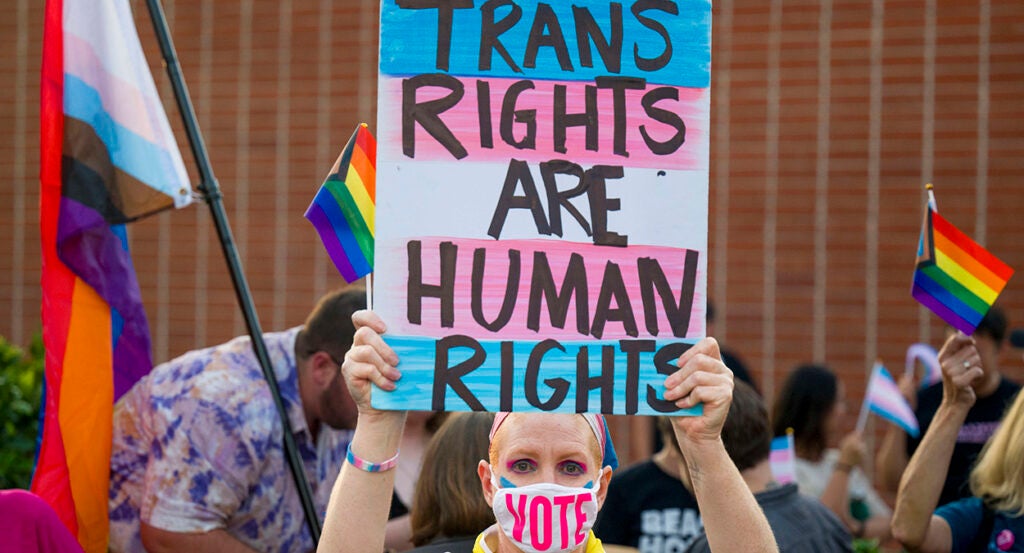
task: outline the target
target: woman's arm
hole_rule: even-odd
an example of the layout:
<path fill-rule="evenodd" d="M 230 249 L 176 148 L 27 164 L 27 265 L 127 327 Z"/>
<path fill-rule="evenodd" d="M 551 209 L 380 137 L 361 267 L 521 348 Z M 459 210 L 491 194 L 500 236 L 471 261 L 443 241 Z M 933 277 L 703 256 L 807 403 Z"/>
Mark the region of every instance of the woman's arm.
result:
<path fill-rule="evenodd" d="M 778 551 L 773 532 L 762 511 L 728 454 L 721 439 L 721 431 L 732 400 L 733 383 L 731 371 L 722 363 L 717 342 L 712 338 L 706 338 L 684 353 L 679 360 L 680 370 L 666 378 L 665 400 L 676 401 L 677 407 L 688 408 L 702 403 L 704 412 L 699 416 L 673 418 L 673 426 L 699 507 L 711 550 L 717 553 L 765 553 Z"/>
<path fill-rule="evenodd" d="M 371 463 L 381 463 L 396 456 L 406 417 L 406 412 L 376 411 L 370 404 L 371 382 L 386 390 L 395 389 L 394 381 L 400 377 L 397 355 L 384 342 L 380 335 L 386 330 L 383 322 L 373 312 L 361 311 L 352 316 L 357 328 L 352 349 L 346 354 L 343 371 L 348 388 L 359 409 L 359 418 L 350 449 L 355 456 Z M 318 551 L 336 553 L 359 553 L 383 551 L 386 524 L 394 483 L 394 470 L 371 472 L 359 469 L 346 462 L 333 488 L 325 519 L 325 523 Z"/>
<path fill-rule="evenodd" d="M 952 541 L 949 526 L 941 518 L 933 516 L 946 476 L 959 430 L 975 400 L 975 395 L 970 383 L 983 377 L 980 360 L 971 338 L 958 333 L 947 341 L 939 355 L 943 374 L 943 399 L 928 430 L 911 459 L 901 479 L 892 522 L 893 535 L 911 552 L 950 552 Z"/>

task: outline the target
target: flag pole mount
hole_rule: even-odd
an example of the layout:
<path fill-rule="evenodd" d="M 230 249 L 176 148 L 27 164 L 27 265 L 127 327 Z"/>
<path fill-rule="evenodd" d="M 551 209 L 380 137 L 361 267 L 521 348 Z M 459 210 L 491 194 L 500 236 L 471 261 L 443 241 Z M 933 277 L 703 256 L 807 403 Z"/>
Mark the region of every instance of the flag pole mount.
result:
<path fill-rule="evenodd" d="M 285 457 L 296 486 L 299 498 L 314 545 L 318 543 L 321 533 L 320 521 L 312 498 L 312 494 L 294 438 L 293 432 L 264 340 L 252 297 L 228 221 L 219 185 L 213 173 L 208 154 L 176 54 L 163 8 L 159 0 L 146 0 L 156 36 L 189 142 L 200 176 L 198 188 L 209 207 L 241 310 L 251 339 L 254 352 L 269 387 L 283 430 L 283 442 Z"/>

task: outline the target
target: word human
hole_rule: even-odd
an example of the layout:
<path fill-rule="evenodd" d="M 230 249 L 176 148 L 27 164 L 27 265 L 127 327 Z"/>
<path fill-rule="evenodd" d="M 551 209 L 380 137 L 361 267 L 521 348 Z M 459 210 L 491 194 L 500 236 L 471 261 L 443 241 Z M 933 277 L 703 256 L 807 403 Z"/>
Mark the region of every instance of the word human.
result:
<path fill-rule="evenodd" d="M 497 334 L 512 320 L 514 310 L 526 303 L 526 327 L 535 332 L 540 331 L 542 314 L 552 328 L 565 329 L 570 305 L 575 309 L 575 329 L 581 337 L 603 338 L 607 322 L 613 321 L 621 324 L 626 335 L 633 337 L 640 336 L 634 304 L 642 304 L 646 331 L 652 337 L 660 334 L 659 312 L 663 311 L 669 323 L 669 333 L 675 337 L 686 337 L 690 322 L 699 253 L 692 250 L 683 250 L 683 276 L 676 295 L 659 260 L 649 257 L 636 257 L 635 272 L 626 273 L 618 263 L 610 260 L 605 263 L 599 278 L 587 269 L 583 256 L 578 253 L 561 251 L 506 249 L 508 264 L 504 286 L 487 286 L 501 281 L 492 277 L 485 279 L 489 249 L 473 248 L 469 290 L 472 318 L 479 327 Z M 408 266 L 407 289 L 407 321 L 416 325 L 424 324 L 424 299 L 435 298 L 441 305 L 430 312 L 439 320 L 429 322 L 443 328 L 453 328 L 456 323 L 456 302 L 456 292 L 466 292 L 465 285 L 455 286 L 468 275 L 458 274 L 460 247 L 451 241 L 442 241 L 428 257 L 439 261 L 439 283 L 425 283 L 423 276 L 423 244 L 420 239 L 407 242 Z M 557 281 L 550 258 L 556 256 L 568 266 L 561 279 Z M 529 257 L 532 267 L 527 284 L 522 275 L 523 257 Z M 501 305 L 498 312 L 489 318 L 482 307 L 487 304 Z M 528 302 L 516 302 L 524 286 L 528 293 Z M 636 275 L 634 281 L 626 282 L 624 274 Z M 597 300 L 591 303 L 592 289 L 597 291 Z M 501 250 L 499 242 L 490 251 Z M 632 296 L 639 291 L 641 301 Z"/>

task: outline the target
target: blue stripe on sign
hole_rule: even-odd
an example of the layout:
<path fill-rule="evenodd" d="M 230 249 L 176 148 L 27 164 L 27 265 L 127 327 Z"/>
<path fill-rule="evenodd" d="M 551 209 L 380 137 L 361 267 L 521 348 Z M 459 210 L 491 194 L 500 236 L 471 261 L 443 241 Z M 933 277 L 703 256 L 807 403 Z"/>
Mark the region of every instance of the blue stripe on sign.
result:
<path fill-rule="evenodd" d="M 399 9 L 396 0 L 385 0 L 381 8 L 380 71 L 385 74 L 399 76 L 441 72 L 462 76 L 574 81 L 586 81 L 598 76 L 619 76 L 645 78 L 649 83 L 694 88 L 706 88 L 710 85 L 711 53 L 711 3 L 707 0 L 681 0 L 673 3 L 678 7 L 678 15 L 655 9 L 645 10 L 635 17 L 629 4 L 622 7 L 622 42 L 619 71 L 615 72 L 606 66 L 597 49 L 588 38 L 585 43 L 591 51 L 592 67 L 582 67 L 572 6 L 588 8 L 601 34 L 611 42 L 610 3 L 581 0 L 570 2 L 538 2 L 534 0 L 517 0 L 513 3 L 522 9 L 520 20 L 497 37 L 519 72 L 515 70 L 494 48 L 484 48 L 484 54 L 490 52 L 490 69 L 481 69 L 481 31 L 483 17 L 490 19 L 481 9 L 485 2 L 477 0 L 475 9 L 453 9 L 453 22 L 448 71 L 443 71 L 437 67 L 438 9 Z M 534 68 L 525 67 L 526 46 L 540 4 L 549 5 L 556 16 L 566 46 L 572 71 L 563 70 L 554 47 L 539 46 Z M 665 40 L 654 28 L 663 26 L 671 41 L 672 55 L 667 65 L 654 71 L 646 71 L 637 67 L 635 53 L 643 58 L 656 58 L 665 51 Z M 496 9 L 492 20 L 499 23 L 513 12 L 509 5 Z M 542 33 L 553 34 L 551 28 L 543 28 Z"/>
<path fill-rule="evenodd" d="M 619 341 L 560 342 L 564 350 L 550 349 L 542 356 L 535 388 L 538 402 L 548 402 L 553 395 L 559 378 L 569 383 L 567 393 L 562 403 L 549 412 L 578 413 L 576 404 L 577 354 L 582 346 L 588 347 L 589 373 L 591 377 L 599 376 L 602 369 L 602 345 L 614 348 L 614 373 L 613 412 L 608 414 L 626 414 L 627 354 L 621 350 Z M 385 340 L 394 350 L 400 359 L 399 370 L 403 373 L 395 391 L 388 392 L 375 387 L 372 393 L 373 406 L 378 409 L 401 410 L 432 410 L 436 338 L 386 335 Z M 501 355 L 501 342 L 497 340 L 478 341 L 487 355 L 482 365 L 464 376 L 461 380 L 487 411 L 500 411 Z M 512 394 L 514 411 L 537 412 L 544 411 L 528 402 L 525 385 L 527 361 L 538 341 L 515 341 L 513 348 L 514 365 Z M 646 401 L 648 385 L 653 386 L 661 399 L 665 377 L 654 369 L 653 352 L 639 353 L 638 399 L 636 415 L 665 415 L 650 407 Z M 472 408 L 449 386 L 445 391 L 444 410 L 466 411 Z M 473 351 L 465 346 L 451 349 L 449 367 L 471 358 Z M 593 389 L 588 393 L 587 412 L 599 412 L 601 407 L 601 390 Z M 700 415 L 700 407 L 671 413 L 675 415 Z M 684 341 L 657 341 L 654 346 L 658 349 L 667 345 Z"/>

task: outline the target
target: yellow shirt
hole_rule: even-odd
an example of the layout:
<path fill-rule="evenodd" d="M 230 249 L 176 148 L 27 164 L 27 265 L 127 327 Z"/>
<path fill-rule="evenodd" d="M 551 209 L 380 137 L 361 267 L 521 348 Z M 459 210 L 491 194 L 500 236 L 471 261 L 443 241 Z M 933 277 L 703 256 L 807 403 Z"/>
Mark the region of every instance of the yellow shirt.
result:
<path fill-rule="evenodd" d="M 478 536 L 473 549 L 473 553 L 495 553 L 497 545 L 497 533 L 501 531 L 497 524 L 495 524 L 485 530 Z M 586 542 L 585 553 L 606 553 L 599 539 L 590 531 Z"/>

